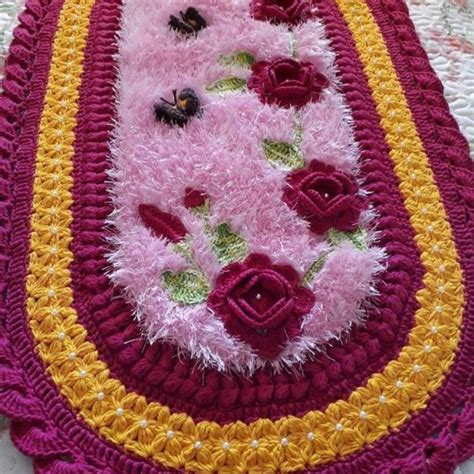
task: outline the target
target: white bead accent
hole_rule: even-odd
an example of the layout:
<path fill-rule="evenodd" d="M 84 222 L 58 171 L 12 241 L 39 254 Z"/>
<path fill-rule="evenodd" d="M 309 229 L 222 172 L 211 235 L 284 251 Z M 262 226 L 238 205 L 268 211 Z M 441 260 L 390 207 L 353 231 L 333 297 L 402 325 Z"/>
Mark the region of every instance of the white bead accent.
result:
<path fill-rule="evenodd" d="M 427 353 L 431 353 L 432 349 L 432 346 L 428 344 L 427 343 L 424 347 L 424 352 Z"/>
<path fill-rule="evenodd" d="M 104 392 L 98 392 L 97 395 L 97 399 L 100 401 L 104 400 L 105 396 Z"/>
<path fill-rule="evenodd" d="M 230 449 L 230 444 L 229 442 L 225 442 L 222 444 L 222 448 L 227 451 L 228 450 Z"/>
<path fill-rule="evenodd" d="M 59 192 L 57 190 L 53 190 L 51 193 L 51 195 L 54 199 L 55 198 L 59 197 Z"/>
<path fill-rule="evenodd" d="M 403 384 L 404 385 L 402 381 L 401 380 L 397 380 L 396 383 L 396 387 L 400 389 L 403 388 Z"/>
<path fill-rule="evenodd" d="M 335 427 L 338 432 L 339 430 L 339 432 L 343 430 L 344 427 L 343 427 L 342 423 L 337 423 Z"/>
<path fill-rule="evenodd" d="M 53 165 L 58 166 L 61 164 L 61 160 L 57 158 L 56 158 L 52 160 Z"/>
<path fill-rule="evenodd" d="M 366 419 L 367 417 L 367 413 L 363 410 L 362 409 L 359 413 L 359 418 L 362 419 Z"/>
<path fill-rule="evenodd" d="M 383 404 L 386 402 L 386 397 L 384 395 L 380 395 L 379 400 L 380 403 Z"/>
<path fill-rule="evenodd" d="M 410 175 L 410 179 L 415 180 L 417 176 L 415 175 L 417 174 L 413 173 Z"/>
<path fill-rule="evenodd" d="M 60 340 L 64 340 L 65 338 L 65 334 L 64 332 L 60 332 L 59 334 L 58 332 L 57 338 Z"/>
<path fill-rule="evenodd" d="M 417 373 L 421 372 L 421 366 L 417 364 L 414 364 L 413 367 L 413 372 Z"/>
<path fill-rule="evenodd" d="M 308 432 L 306 437 L 309 441 L 313 441 L 316 437 L 314 433 L 312 432 Z"/>
<path fill-rule="evenodd" d="M 443 309 L 444 308 L 440 305 L 437 305 L 434 310 L 436 310 L 434 311 L 438 314 L 442 313 Z M 444 291 L 444 286 L 443 289 Z"/>
<path fill-rule="evenodd" d="M 56 182 L 59 181 L 59 176 L 57 174 L 53 174 L 52 176 L 51 174 L 51 179 Z"/>
<path fill-rule="evenodd" d="M 432 233 L 434 231 L 434 227 L 432 225 L 428 225 L 430 226 L 427 226 L 427 231 L 428 233 Z"/>
<path fill-rule="evenodd" d="M 438 331 L 438 327 L 436 326 L 432 326 L 431 328 L 431 332 L 432 334 L 436 334 Z"/>
<path fill-rule="evenodd" d="M 438 286 L 437 291 L 438 293 L 443 294 L 446 292 L 446 288 L 445 287 L 441 285 L 442 286 Z"/>
<path fill-rule="evenodd" d="M 440 249 L 439 245 L 434 245 L 432 246 L 432 250 L 434 253 L 438 253 L 440 250 Z"/>
<path fill-rule="evenodd" d="M 59 232 L 59 231 L 58 227 L 54 226 L 53 226 L 51 227 L 50 228 L 50 233 L 54 235 L 58 234 Z"/>
<path fill-rule="evenodd" d="M 146 429 L 148 427 L 148 423 L 147 420 L 143 419 L 141 419 L 139 424 L 142 429 Z"/>
<path fill-rule="evenodd" d="M 262 296 L 260 293 L 257 293 L 256 295 L 256 299 L 259 300 L 261 300 Z"/>
<path fill-rule="evenodd" d="M 50 312 L 51 316 L 55 317 L 59 314 L 59 310 L 55 308 L 52 308 Z"/>
<path fill-rule="evenodd" d="M 54 267 L 49 267 L 47 272 L 50 276 L 51 275 L 55 274 L 55 270 Z"/>
<path fill-rule="evenodd" d="M 57 207 L 53 207 L 55 206 L 51 207 L 49 211 L 51 213 L 49 214 L 55 215 L 59 212 L 58 211 Z"/>
<path fill-rule="evenodd" d="M 73 360 L 76 359 L 76 353 L 74 352 L 70 352 L 68 355 L 69 360 Z"/>
<path fill-rule="evenodd" d="M 251 447 L 255 449 L 257 449 L 259 446 L 258 440 L 253 440 L 251 443 Z"/>
<path fill-rule="evenodd" d="M 283 446 L 288 446 L 289 442 L 287 438 L 285 437 L 283 437 L 282 439 L 281 437 L 280 444 Z"/>
<path fill-rule="evenodd" d="M 168 430 L 166 434 L 166 435 L 168 439 L 172 439 L 173 438 L 175 434 L 173 430 Z"/>
<path fill-rule="evenodd" d="M 440 265 L 438 268 L 438 270 L 440 273 L 444 273 L 446 270 L 446 269 L 445 265 Z"/>
<path fill-rule="evenodd" d="M 47 296 L 50 297 L 54 297 L 56 295 L 56 291 L 53 289 L 49 289 L 47 293 Z"/>
<path fill-rule="evenodd" d="M 83 379 L 87 376 L 87 372 L 85 370 L 81 370 L 79 373 L 79 377 L 82 379 Z"/>
<path fill-rule="evenodd" d="M 420 211 L 422 214 L 426 214 L 428 213 L 428 209 L 426 207 L 422 207 L 420 210 Z"/>
<path fill-rule="evenodd" d="M 194 444 L 194 448 L 198 450 L 202 448 L 202 442 L 198 441 L 197 440 Z"/>
<path fill-rule="evenodd" d="M 119 407 L 120 408 L 117 408 L 115 412 L 116 416 L 121 417 L 124 413 L 124 412 L 123 408 Z"/>
<path fill-rule="evenodd" d="M 54 255 L 58 253 L 58 248 L 55 246 L 54 246 L 50 248 L 50 254 Z"/>

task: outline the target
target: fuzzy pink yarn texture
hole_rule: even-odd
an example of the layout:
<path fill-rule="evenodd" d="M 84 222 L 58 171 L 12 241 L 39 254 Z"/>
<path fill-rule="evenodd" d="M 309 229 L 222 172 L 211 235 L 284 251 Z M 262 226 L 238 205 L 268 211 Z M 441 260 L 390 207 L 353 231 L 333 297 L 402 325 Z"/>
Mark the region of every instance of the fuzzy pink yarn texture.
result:
<path fill-rule="evenodd" d="M 307 223 L 281 199 L 288 170 L 269 165 L 262 150 L 262 141 L 290 142 L 294 139 L 291 124 L 295 123 L 295 109 L 263 104 L 252 90 L 220 94 L 208 93 L 207 86 L 226 76 L 250 77 L 250 69 L 220 63 L 219 57 L 239 51 L 248 52 L 259 61 L 270 61 L 296 44 L 298 60 L 310 63 L 328 79 L 329 85 L 322 90 L 319 99 L 305 105 L 298 113 L 302 131 L 301 150 L 306 166 L 314 159 L 357 177 L 359 155 L 353 138 L 351 117 L 338 90 L 334 60 L 322 27 L 316 19 L 294 27 L 290 34 L 286 26 L 248 19 L 248 1 L 229 2 L 219 8 L 219 23 L 203 30 L 190 41 L 171 33 L 166 23 L 171 13 L 187 8 L 185 1 L 177 1 L 161 9 L 154 8 L 151 0 L 135 4 L 127 3 L 123 9 L 124 26 L 119 43 L 118 122 L 114 133 L 112 179 L 112 194 L 115 210 L 109 221 L 113 228 L 110 278 L 122 291 L 134 310 L 150 343 L 159 340 L 171 341 L 190 353 L 201 365 L 250 372 L 269 363 L 277 370 L 306 360 L 331 338 L 338 337 L 365 318 L 364 304 L 374 293 L 374 280 L 383 267 L 383 251 L 372 245 L 371 211 L 362 212 L 361 225 L 367 234 L 368 248 L 358 249 L 344 243 L 330 251 L 326 237 L 313 234 Z M 177 304 L 163 286 L 160 276 L 166 271 L 179 272 L 189 268 L 189 262 L 174 250 L 166 239 L 156 237 L 142 222 L 137 211 L 141 204 L 150 204 L 177 217 L 192 237 L 190 245 L 195 261 L 212 286 L 223 266 L 216 257 L 202 220 L 183 203 L 188 189 L 202 190 L 209 199 L 209 224 L 213 227 L 225 222 L 246 241 L 249 253 L 265 254 L 278 264 L 291 264 L 301 277 L 316 260 L 326 258 L 323 268 L 308 285 L 316 296 L 316 305 L 303 317 L 301 335 L 288 341 L 278 357 L 270 360 L 261 357 L 246 343 L 226 331 L 222 320 L 213 313 L 205 302 L 192 305 Z M 171 97 L 173 89 L 192 88 L 201 100 L 204 119 L 194 118 L 183 128 L 157 122 L 153 115 L 153 105 L 163 97 Z M 195 5 L 210 25 L 215 19 L 214 2 L 202 0 Z M 144 45 L 157 44 L 157 55 L 150 54 Z"/>

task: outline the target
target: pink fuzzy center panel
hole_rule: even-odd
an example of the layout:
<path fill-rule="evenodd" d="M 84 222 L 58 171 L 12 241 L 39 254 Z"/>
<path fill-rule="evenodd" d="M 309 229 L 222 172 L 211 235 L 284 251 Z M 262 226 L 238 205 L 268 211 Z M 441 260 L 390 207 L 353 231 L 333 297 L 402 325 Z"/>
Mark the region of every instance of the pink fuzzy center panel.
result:
<path fill-rule="evenodd" d="M 218 2 L 211 0 L 196 0 L 190 10 L 188 2 L 177 0 L 155 9 L 155 0 L 125 1 L 119 49 L 118 117 L 113 148 L 112 197 L 116 208 L 110 220 L 114 229 L 111 280 L 124 292 L 151 343 L 157 340 L 171 341 L 202 365 L 248 373 L 267 365 L 279 370 L 301 363 L 322 349 L 329 339 L 340 336 L 354 324 L 362 323 L 369 298 L 376 298 L 375 281 L 383 267 L 384 251 L 374 245 L 373 215 L 364 192 L 363 176 L 358 175 L 358 149 L 353 137 L 351 116 L 338 89 L 338 73 L 322 24 L 305 11 L 306 22 L 292 25 L 256 20 L 248 1 Z"/>

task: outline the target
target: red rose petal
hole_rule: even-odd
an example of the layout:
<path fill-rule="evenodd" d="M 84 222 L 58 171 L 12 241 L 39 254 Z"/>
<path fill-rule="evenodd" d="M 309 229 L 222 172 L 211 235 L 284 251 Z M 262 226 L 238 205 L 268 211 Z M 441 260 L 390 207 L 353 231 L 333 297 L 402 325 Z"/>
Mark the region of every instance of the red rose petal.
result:
<path fill-rule="evenodd" d="M 207 195 L 205 191 L 195 189 L 191 188 L 185 188 L 184 206 L 187 208 L 193 208 L 201 206 L 205 204 L 207 197 Z"/>
<path fill-rule="evenodd" d="M 162 211 L 156 206 L 149 204 L 140 204 L 138 208 L 138 212 L 141 219 L 145 226 L 153 232 L 156 237 L 163 238 L 175 243 L 181 241 L 188 232 L 178 217 Z"/>

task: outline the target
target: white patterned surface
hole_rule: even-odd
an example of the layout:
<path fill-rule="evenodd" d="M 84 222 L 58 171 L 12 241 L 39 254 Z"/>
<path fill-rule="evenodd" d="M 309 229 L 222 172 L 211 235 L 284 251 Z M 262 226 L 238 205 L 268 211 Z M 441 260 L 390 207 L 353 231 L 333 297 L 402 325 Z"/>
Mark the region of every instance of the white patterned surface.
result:
<path fill-rule="evenodd" d="M 411 15 L 423 44 L 429 55 L 432 64 L 445 87 L 445 92 L 452 112 L 458 121 L 463 132 L 470 142 L 471 154 L 474 159 L 474 0 L 406 0 L 410 9 Z M 32 472 L 32 464 L 30 460 L 19 453 L 14 447 L 9 436 L 6 420 L 0 416 L 0 474 L 28 474 Z M 0 81 L 3 74 L 3 65 L 17 17 L 25 0 L 0 0 Z M 458 467 L 455 474 L 474 474 L 474 458 Z"/>
<path fill-rule="evenodd" d="M 25 0 L 0 0 L 0 93 L 1 91 L 1 79 L 3 76 L 3 68 L 5 59 L 7 54 L 8 46 L 11 42 L 13 29 L 16 25 L 16 19 L 23 6 Z M 0 471 L 1 474 L 4 471 Z"/>

